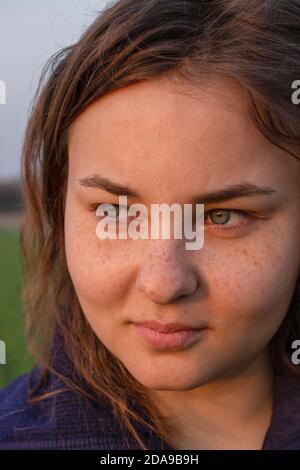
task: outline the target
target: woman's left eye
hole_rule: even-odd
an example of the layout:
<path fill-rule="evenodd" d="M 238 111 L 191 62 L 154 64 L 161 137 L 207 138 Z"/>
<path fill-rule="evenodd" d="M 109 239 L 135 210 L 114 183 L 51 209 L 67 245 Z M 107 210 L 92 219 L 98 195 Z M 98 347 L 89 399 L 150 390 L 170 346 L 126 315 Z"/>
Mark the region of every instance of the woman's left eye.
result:
<path fill-rule="evenodd" d="M 221 230 L 229 228 L 236 228 L 240 227 L 243 223 L 245 219 L 249 219 L 253 216 L 249 213 L 241 210 L 233 209 L 213 209 L 209 211 L 204 215 L 204 221 L 209 217 L 212 222 L 214 227 L 221 228 Z M 235 217 L 232 216 L 236 216 L 236 220 L 242 218 L 242 222 L 238 221 L 236 224 L 234 221 Z M 228 224 L 229 221 L 232 221 L 233 218 L 233 224 Z"/>

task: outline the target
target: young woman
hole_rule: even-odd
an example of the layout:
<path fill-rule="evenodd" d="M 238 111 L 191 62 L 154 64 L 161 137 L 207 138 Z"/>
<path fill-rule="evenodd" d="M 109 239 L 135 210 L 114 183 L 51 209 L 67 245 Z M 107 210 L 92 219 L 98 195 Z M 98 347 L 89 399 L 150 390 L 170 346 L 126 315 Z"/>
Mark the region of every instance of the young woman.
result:
<path fill-rule="evenodd" d="M 55 55 L 48 67 L 29 121 L 24 148 L 22 174 L 26 211 L 21 230 L 21 241 L 26 263 L 24 294 L 29 344 L 38 361 L 32 372 L 16 379 L 0 393 L 0 449 L 34 449 L 300 449 L 300 390 L 299 367 L 292 359 L 292 341 L 299 339 L 300 305 L 300 164 L 300 108 L 292 98 L 294 81 L 300 78 L 300 2 L 253 0 L 246 2 L 231 0 L 121 0 L 108 5 L 77 43 Z M 150 209 L 152 204 L 204 204 L 204 246 L 198 250 L 186 250 L 183 239 L 100 239 L 96 235 L 98 205 L 105 203 L 118 207 L 119 195 L 128 196 L 128 206 L 139 203 Z M 116 224 L 122 224 L 116 209 Z"/>

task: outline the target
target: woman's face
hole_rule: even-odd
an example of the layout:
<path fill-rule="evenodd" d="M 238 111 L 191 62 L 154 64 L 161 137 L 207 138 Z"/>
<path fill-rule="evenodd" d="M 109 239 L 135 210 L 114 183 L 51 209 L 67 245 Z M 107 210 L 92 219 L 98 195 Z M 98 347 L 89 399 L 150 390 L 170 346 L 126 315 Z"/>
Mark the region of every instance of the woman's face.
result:
<path fill-rule="evenodd" d="M 300 165 L 298 161 L 263 139 L 251 125 L 238 88 L 232 81 L 215 79 L 207 89 L 191 88 L 192 94 L 183 93 L 178 83 L 159 80 L 143 82 L 115 91 L 94 102 L 74 121 L 69 138 L 69 168 L 65 216 L 65 239 L 68 268 L 84 314 L 99 339 L 125 366 L 134 377 L 145 386 L 157 390 L 187 390 L 235 373 L 248 365 L 263 353 L 284 318 L 295 287 L 300 267 L 300 213 L 298 203 L 300 199 Z M 152 203 L 186 204 L 196 201 L 201 204 L 208 193 L 222 192 L 230 187 L 244 184 L 273 189 L 270 194 L 242 195 L 229 199 L 222 198 L 205 203 L 204 246 L 199 250 L 185 250 L 185 239 L 99 239 L 96 235 L 97 219 L 95 205 L 103 203 L 118 204 L 119 200 L 114 183 L 128 187 L 135 193 L 134 197 L 126 190 L 121 193 L 128 196 L 128 206 L 140 202 L 150 210 Z M 205 327 L 193 340 L 176 348 L 155 347 L 141 336 L 135 323 L 154 320 L 164 324 L 178 322 L 194 328 Z M 96 185 L 95 174 L 113 183 L 105 189 Z M 219 223 L 216 209 L 226 209 Z"/>

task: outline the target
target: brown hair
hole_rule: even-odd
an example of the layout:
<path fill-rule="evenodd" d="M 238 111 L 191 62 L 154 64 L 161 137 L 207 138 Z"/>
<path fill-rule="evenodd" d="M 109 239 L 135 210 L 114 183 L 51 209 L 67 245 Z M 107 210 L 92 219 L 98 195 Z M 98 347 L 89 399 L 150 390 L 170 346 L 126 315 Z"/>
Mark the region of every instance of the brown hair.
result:
<path fill-rule="evenodd" d="M 45 372 L 51 370 L 51 349 L 54 327 L 59 326 L 76 370 L 94 392 L 107 398 L 129 432 L 142 448 L 147 448 L 132 422 L 132 418 L 152 429 L 169 444 L 169 437 L 154 406 L 148 402 L 145 388 L 135 380 L 117 358 L 107 350 L 91 329 L 80 306 L 68 272 L 64 248 L 64 208 L 68 167 L 68 130 L 78 115 L 95 100 L 112 91 L 140 81 L 161 77 L 178 78 L 184 82 L 197 84 L 206 74 L 217 74 L 231 78 L 240 84 L 251 121 L 262 136 L 297 159 L 300 145 L 300 107 L 293 104 L 291 98 L 293 81 L 300 76 L 300 3 L 296 0 L 119 0 L 108 5 L 75 44 L 62 50 L 50 59 L 42 75 L 25 136 L 22 165 L 22 184 L 26 210 L 21 227 L 21 242 L 25 260 L 25 278 L 23 295 L 26 312 L 28 341 L 30 349 Z M 298 369 L 290 362 L 290 345 L 293 338 L 299 338 L 300 294 L 300 283 L 299 279 L 287 313 L 271 344 L 275 371 L 298 374 Z M 140 403 L 145 409 L 153 423 L 148 425 L 130 406 L 131 402 Z M 65 305 L 69 313 L 62 321 L 60 305 Z M 75 389 L 77 384 L 68 382 Z"/>

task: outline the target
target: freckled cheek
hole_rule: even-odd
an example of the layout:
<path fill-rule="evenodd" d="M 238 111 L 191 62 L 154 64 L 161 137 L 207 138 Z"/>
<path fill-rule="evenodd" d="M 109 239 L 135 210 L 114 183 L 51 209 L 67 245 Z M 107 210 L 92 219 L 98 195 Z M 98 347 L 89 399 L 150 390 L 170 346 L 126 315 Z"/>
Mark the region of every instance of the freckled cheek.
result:
<path fill-rule="evenodd" d="M 222 257 L 223 262 L 215 263 L 212 267 L 210 284 L 212 308 L 216 315 L 216 323 L 226 328 L 233 324 L 242 328 L 251 325 L 261 326 L 269 324 L 269 328 L 274 327 L 280 323 L 286 312 L 292 293 L 293 277 L 286 276 L 283 280 L 283 273 L 291 272 L 291 266 L 288 266 L 288 260 L 284 264 L 280 258 L 271 250 L 256 250 L 255 254 L 248 250 L 247 255 L 242 251 L 226 258 Z"/>
<path fill-rule="evenodd" d="M 89 229 L 78 226 L 74 226 L 73 230 L 66 230 L 66 252 L 68 267 L 75 289 L 79 297 L 88 302 L 99 304 L 99 303 L 106 304 L 115 302 L 122 293 L 121 287 L 126 281 L 126 270 L 122 269 L 122 251 L 117 244 L 118 240 L 98 240 L 91 226 Z"/>

